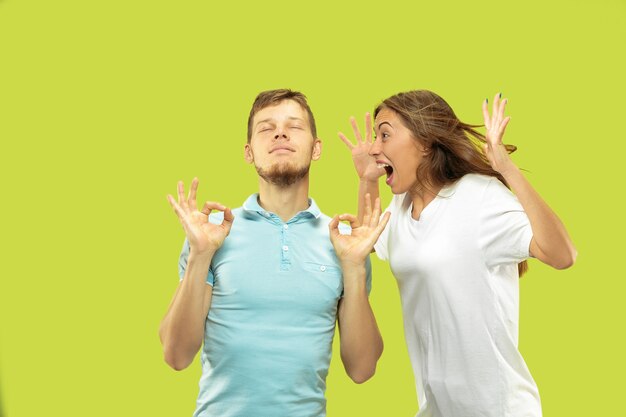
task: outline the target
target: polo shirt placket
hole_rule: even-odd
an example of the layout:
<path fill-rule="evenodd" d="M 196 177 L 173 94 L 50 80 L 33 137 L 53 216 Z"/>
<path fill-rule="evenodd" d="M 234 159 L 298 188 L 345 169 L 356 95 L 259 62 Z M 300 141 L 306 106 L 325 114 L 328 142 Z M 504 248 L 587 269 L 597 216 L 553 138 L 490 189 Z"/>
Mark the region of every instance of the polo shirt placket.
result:
<path fill-rule="evenodd" d="M 288 223 L 282 223 L 281 228 L 281 237 L 282 249 L 281 263 L 280 270 L 286 271 L 291 268 L 291 264 L 289 254 L 289 248 L 290 244 L 288 231 L 290 227 Z"/>

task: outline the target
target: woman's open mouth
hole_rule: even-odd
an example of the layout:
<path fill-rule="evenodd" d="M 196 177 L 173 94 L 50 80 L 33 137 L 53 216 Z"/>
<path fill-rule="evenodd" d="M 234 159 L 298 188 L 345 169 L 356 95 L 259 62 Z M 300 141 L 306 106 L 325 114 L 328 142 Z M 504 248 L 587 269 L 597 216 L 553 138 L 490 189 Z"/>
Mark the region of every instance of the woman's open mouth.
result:
<path fill-rule="evenodd" d="M 390 185 L 390 183 L 393 177 L 393 167 L 388 164 L 378 162 L 380 163 L 377 163 L 378 168 L 382 168 L 385 169 L 387 177 L 386 181 L 387 185 Z"/>

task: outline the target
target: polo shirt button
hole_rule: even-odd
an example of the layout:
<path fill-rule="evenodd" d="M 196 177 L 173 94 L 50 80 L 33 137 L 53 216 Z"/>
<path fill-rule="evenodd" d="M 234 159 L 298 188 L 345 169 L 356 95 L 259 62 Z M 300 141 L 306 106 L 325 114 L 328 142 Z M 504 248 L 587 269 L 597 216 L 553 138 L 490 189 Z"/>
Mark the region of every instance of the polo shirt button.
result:
<path fill-rule="evenodd" d="M 290 227 L 286 224 L 284 224 L 283 227 L 285 230 L 289 228 Z"/>
<path fill-rule="evenodd" d="M 321 267 L 320 265 L 320 269 L 323 273 L 326 269 L 326 266 L 322 265 Z"/>
<path fill-rule="evenodd" d="M 286 245 L 282 247 L 283 251 L 288 251 L 289 247 L 288 249 L 288 245 L 287 247 Z"/>

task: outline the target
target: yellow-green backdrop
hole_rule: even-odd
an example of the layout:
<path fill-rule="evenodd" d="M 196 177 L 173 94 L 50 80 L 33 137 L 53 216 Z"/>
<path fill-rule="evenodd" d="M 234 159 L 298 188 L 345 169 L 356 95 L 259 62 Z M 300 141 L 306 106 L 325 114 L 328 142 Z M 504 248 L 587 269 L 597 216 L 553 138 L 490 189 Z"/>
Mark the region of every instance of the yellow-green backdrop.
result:
<path fill-rule="evenodd" d="M 401 90 L 428 88 L 442 95 L 466 122 L 481 123 L 481 101 L 501 90 L 510 100 L 507 142 L 517 144 L 516 161 L 565 222 L 580 252 L 574 268 L 558 272 L 531 260 L 529 274 L 521 280 L 521 350 L 537 382 L 546 417 L 619 415 L 624 387 L 624 274 L 622 266 L 625 210 L 623 199 L 626 8 L 625 0 L 569 1 L 314 1 L 220 2 L 205 0 L 0 0 L 0 179 L 1 183 L 0 360 L 0 414 L 11 417 L 50 416 L 189 416 L 193 412 L 200 369 L 198 363 L 177 374 L 164 364 L 156 331 L 177 283 L 177 258 L 184 235 L 164 196 L 175 191 L 176 180 L 201 179 L 200 197 L 238 206 L 257 186 L 255 172 L 242 158 L 248 109 L 259 90 L 287 87 L 303 91 L 310 99 L 324 146 L 322 159 L 313 165 L 311 194 L 328 215 L 355 210 L 356 180 L 349 155 L 337 137 L 337 130 L 350 131 L 347 117 L 367 112 L 382 99 Z M 417 408 L 414 386 L 403 338 L 397 286 L 386 265 L 374 259 L 374 287 L 371 298 L 386 345 L 375 378 L 361 386 L 346 378 L 335 350 L 327 387 L 328 416 L 413 416 Z"/>

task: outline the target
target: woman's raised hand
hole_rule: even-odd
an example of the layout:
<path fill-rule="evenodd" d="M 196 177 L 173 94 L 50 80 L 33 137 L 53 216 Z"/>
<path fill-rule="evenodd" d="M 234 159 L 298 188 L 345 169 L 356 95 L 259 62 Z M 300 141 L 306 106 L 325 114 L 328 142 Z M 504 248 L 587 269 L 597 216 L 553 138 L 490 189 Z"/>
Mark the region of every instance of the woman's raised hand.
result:
<path fill-rule="evenodd" d="M 192 182 L 188 197 L 184 197 L 184 186 L 182 181 L 178 181 L 178 203 L 171 194 L 166 197 L 177 215 L 185 231 L 190 247 L 191 251 L 198 253 L 214 253 L 219 248 L 230 231 L 234 218 L 230 209 L 217 202 L 206 202 L 200 211 L 197 209 L 196 196 L 199 180 L 195 177 Z M 224 214 L 224 221 L 220 224 L 214 224 L 208 221 L 208 217 L 212 210 L 222 211 Z"/>
<path fill-rule="evenodd" d="M 338 133 L 339 137 L 346 145 L 351 152 L 352 157 L 355 168 L 360 179 L 364 179 L 370 181 L 377 181 L 379 177 L 385 174 L 385 169 L 377 167 L 375 158 L 369 155 L 369 151 L 372 144 L 372 123 L 370 113 L 365 113 L 365 140 L 361 134 L 354 116 L 350 120 L 356 140 L 356 144 L 354 144 L 341 132 Z"/>
<path fill-rule="evenodd" d="M 484 146 L 485 153 L 493 169 L 503 175 L 505 175 L 505 171 L 514 165 L 505 146 L 502 141 L 506 128 L 510 120 L 509 116 L 504 117 L 505 108 L 507 103 L 507 99 L 502 99 L 500 93 L 495 95 L 492 107 L 492 115 L 489 114 L 488 105 L 488 100 L 483 101 L 482 109 L 486 131 L 486 143 Z"/>

